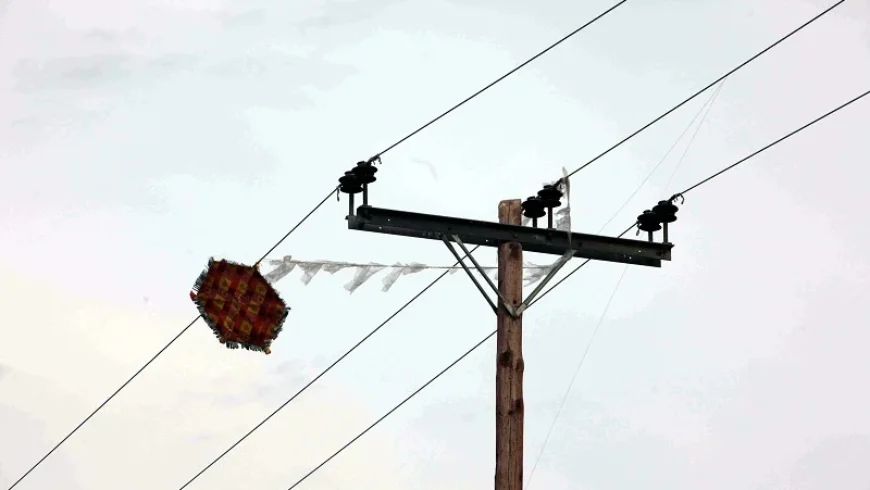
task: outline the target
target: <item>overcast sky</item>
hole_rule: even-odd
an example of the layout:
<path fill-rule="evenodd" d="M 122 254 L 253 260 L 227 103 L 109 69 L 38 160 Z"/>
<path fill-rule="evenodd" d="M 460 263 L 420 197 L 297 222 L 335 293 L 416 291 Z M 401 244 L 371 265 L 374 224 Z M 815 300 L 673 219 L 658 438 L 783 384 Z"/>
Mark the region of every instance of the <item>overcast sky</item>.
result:
<path fill-rule="evenodd" d="M 317 203 L 347 168 L 374 154 L 611 5 L 613 0 L 568 1 L 316 0 L 0 1 L 0 418 L 0 486 L 5 489 L 197 314 L 187 292 L 211 255 L 251 263 Z M 533 490 L 870 489 L 869 313 L 870 233 L 866 228 L 870 99 L 852 106 L 688 195 L 672 231 L 673 261 L 658 269 L 591 263 L 525 314 L 526 478 L 586 345 L 622 272 L 626 272 L 530 484 Z M 496 220 L 498 200 L 531 196 L 542 184 L 583 163 L 830 5 L 831 0 L 630 1 L 567 43 L 387 154 L 371 202 L 383 207 Z M 435 271 L 406 276 L 384 294 L 377 276 L 350 296 L 343 287 L 353 272 L 319 275 L 306 287 L 296 271 L 277 285 L 292 311 L 271 355 L 226 350 L 200 322 L 17 488 L 21 490 L 175 490 L 436 276 Z M 193 490 L 284 489 L 496 327 L 494 316 L 466 277 L 456 273 L 440 282 L 332 372 L 189 487 Z M 604 233 L 617 235 L 643 210 L 870 88 L 870 1 L 852 0 L 727 80 L 678 168 L 693 127 Z M 492 340 L 299 487 L 312 490 L 489 488 L 494 474 L 494 346 Z M 708 92 L 572 179 L 573 230 L 596 233 L 655 167 L 709 98 Z M 452 258 L 440 243 L 346 230 L 346 202 L 332 199 L 270 257 L 448 265 Z M 495 264 L 495 251 L 482 250 L 480 262 Z"/>

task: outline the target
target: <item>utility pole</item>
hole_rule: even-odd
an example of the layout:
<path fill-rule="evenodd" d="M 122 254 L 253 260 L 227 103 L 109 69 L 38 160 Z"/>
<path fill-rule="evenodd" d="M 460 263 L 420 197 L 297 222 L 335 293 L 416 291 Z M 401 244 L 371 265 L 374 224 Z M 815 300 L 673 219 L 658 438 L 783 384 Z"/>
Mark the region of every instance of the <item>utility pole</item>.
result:
<path fill-rule="evenodd" d="M 522 301 L 523 284 L 522 247 L 520 243 L 509 242 L 498 245 L 498 279 L 499 301 L 497 315 L 496 402 L 496 453 L 495 490 L 522 490 L 523 480 L 523 445 L 524 417 L 523 380 L 524 362 L 522 352 L 522 314 L 513 317 L 503 305 L 507 300 L 514 309 L 518 308 Z M 520 200 L 506 200 L 500 202 L 498 209 L 499 224 L 521 225 L 522 211 Z"/>
<path fill-rule="evenodd" d="M 492 222 L 379 208 L 369 205 L 369 186 L 377 180 L 375 164 L 381 162 L 378 156 L 360 163 L 339 179 L 339 192 L 349 194 L 348 228 L 354 230 L 442 241 L 484 297 L 497 318 L 496 401 L 496 457 L 495 490 L 523 490 L 523 428 L 524 422 L 522 328 L 522 316 L 546 286 L 572 257 L 661 268 L 662 261 L 670 261 L 673 244 L 668 241 L 668 224 L 676 221 L 677 206 L 673 204 L 675 196 L 642 213 L 637 219 L 637 229 L 647 233 L 647 241 L 578 233 L 553 228 L 553 209 L 560 206 L 566 180 L 545 187 L 535 195 L 525 200 L 506 200 L 499 203 L 499 222 Z M 523 251 L 556 255 L 560 256 L 530 294 L 523 300 Z M 498 285 L 494 284 L 465 244 L 498 248 Z M 466 263 L 467 258 L 497 297 L 496 303 Z M 354 210 L 354 194 L 363 193 L 363 204 Z M 664 228 L 664 242 L 655 242 L 654 233 Z M 538 219 L 547 216 L 547 228 L 538 228 Z M 522 226 L 522 216 L 530 218 L 533 226 Z M 460 255 L 453 244 L 460 248 L 464 255 Z"/>

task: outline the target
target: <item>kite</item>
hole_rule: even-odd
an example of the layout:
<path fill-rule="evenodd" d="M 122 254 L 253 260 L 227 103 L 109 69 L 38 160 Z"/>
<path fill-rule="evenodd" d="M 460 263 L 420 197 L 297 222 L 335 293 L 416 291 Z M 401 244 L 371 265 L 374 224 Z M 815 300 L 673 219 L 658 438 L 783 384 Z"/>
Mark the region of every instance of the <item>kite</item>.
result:
<path fill-rule="evenodd" d="M 270 346 L 282 329 L 285 320 L 289 313 L 289 308 L 271 285 L 261 274 L 256 266 L 247 266 L 223 260 L 210 259 L 207 269 L 199 276 L 190 295 L 191 300 L 195 303 L 203 319 L 212 330 L 222 344 L 231 349 L 241 348 L 271 354 Z"/>

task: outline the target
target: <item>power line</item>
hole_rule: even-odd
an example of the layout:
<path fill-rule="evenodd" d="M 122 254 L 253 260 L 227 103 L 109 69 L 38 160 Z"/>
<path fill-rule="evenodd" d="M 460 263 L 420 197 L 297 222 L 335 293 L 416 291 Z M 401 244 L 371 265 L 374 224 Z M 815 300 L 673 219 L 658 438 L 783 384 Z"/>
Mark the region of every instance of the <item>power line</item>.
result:
<path fill-rule="evenodd" d="M 500 77 L 420 127 L 410 133 L 380 152 L 378 156 L 384 154 L 398 146 L 452 112 L 548 52 L 628 1 L 622 0 L 557 41 Z M 67 440 L 74 434 L 134 379 L 194 324 L 201 316 L 197 316 L 194 320 L 159 351 L 111 395 L 104 401 L 89 415 L 15 482 L 8 490 L 12 490 Z M 266 252 L 255 264 L 259 264 L 323 205 L 330 196 L 334 194 L 337 188 L 333 188 L 320 202 Z"/>
<path fill-rule="evenodd" d="M 495 80 L 460 102 L 391 145 L 377 155 L 381 156 L 436 122 L 508 77 L 545 54 L 591 25 L 628 1 L 629 0 L 621 0 L 606 10 L 584 24 L 569 33 Z"/>
<path fill-rule="evenodd" d="M 708 177 L 702 180 L 679 193 L 676 195 L 684 195 L 718 177 L 741 164 L 787 139 L 806 129 L 833 114 L 870 94 L 869 90 L 854 98 L 817 118 L 756 151 L 731 165 Z M 533 304 L 541 299 L 569 278 L 590 260 L 586 260 L 554 284 L 537 298 Z M 628 228 L 617 236 L 622 237 L 634 228 L 634 225 Z"/>
<path fill-rule="evenodd" d="M 616 295 L 628 269 L 628 265 L 625 265 L 621 274 L 615 285 L 611 294 L 599 318 L 587 343 L 583 353 L 577 365 L 546 435 L 540 450 L 530 471 L 528 479 L 525 486 L 526 490 L 530 487 L 534 475 L 537 467 L 541 460 L 554 429 L 565 405 L 581 368 L 584 364 L 592 345 Z"/>
<path fill-rule="evenodd" d="M 293 489 L 349 447 L 363 436 L 419 393 L 495 335 L 497 331 L 493 331 L 464 353 L 381 417 L 297 481 L 287 489 Z M 679 194 L 684 194 L 717 177 L 729 170 L 783 141 L 870 94 L 869 90 L 806 124 L 720 171 L 690 187 Z M 572 271 L 551 287 L 536 300 L 533 304 L 557 287 L 591 260 L 587 259 L 580 264 Z M 618 236 L 621 237 L 633 229 L 636 225 L 633 224 Z"/>
<path fill-rule="evenodd" d="M 16 481 L 9 487 L 9 490 L 13 489 L 56 450 L 63 444 L 84 425 L 98 412 L 121 391 L 131 382 L 159 356 L 189 329 L 201 317 L 197 316 L 172 339 L 115 391 L 69 433 L 40 459 Z"/>
<path fill-rule="evenodd" d="M 338 455 L 349 447 L 359 439 L 389 416 L 435 381 L 479 347 L 496 334 L 495 330 L 456 359 L 416 390 L 378 419 L 368 427 L 352 439 L 313 469 L 290 486 L 288 490 L 291 490 L 295 488 Z"/>
<path fill-rule="evenodd" d="M 727 167 L 678 193 L 684 195 L 690 192 L 720 176 L 759 154 L 815 124 L 863 98 L 870 94 L 870 89 L 852 99 L 785 135 Z"/>
<path fill-rule="evenodd" d="M 724 80 L 702 106 L 697 113 L 667 151 L 653 168 L 625 201 L 622 205 L 601 228 L 598 232 L 599 235 L 622 211 L 633 199 L 672 152 L 691 128 L 699 117 L 701 118 L 697 128 L 700 128 L 703 124 L 722 88 Z M 678 162 L 675 167 L 674 174 L 681 164 L 686 153 L 693 143 L 698 131 L 696 130 L 687 144 L 686 150 Z"/>
<path fill-rule="evenodd" d="M 617 281 L 609 298 L 596 324 L 562 398 L 531 469 L 525 486 L 526 490 L 530 487 L 535 472 L 544 455 L 546 448 L 573 387 L 580 370 L 584 364 L 593 343 L 608 312 L 613 300 L 616 295 L 628 269 L 627 264 Z M 696 127 L 676 165 L 665 187 L 666 191 L 679 168 L 710 112 L 727 79 L 722 81 L 684 130 L 658 163 L 624 203 L 602 227 L 600 233 L 628 205 L 682 139 L 700 116 L 700 121 Z M 620 237 L 632 229 L 628 228 Z"/>
<path fill-rule="evenodd" d="M 669 188 L 682 164 L 701 128 L 709 115 L 712 111 L 713 106 L 721 91 L 728 79 L 722 81 L 712 98 L 711 102 L 698 125 L 690 138 L 688 143 L 673 170 L 664 188 L 666 193 Z"/>
<path fill-rule="evenodd" d="M 831 11 L 845 2 L 845 0 L 840 0 L 775 42 L 707 85 L 688 98 L 678 104 L 663 114 L 654 119 L 621 141 L 579 167 L 566 176 L 571 177 L 600 159 L 630 139 L 639 134 L 715 85 L 736 72 L 803 29 L 816 21 Z"/>
<path fill-rule="evenodd" d="M 255 264 L 255 266 L 259 264 L 293 233 L 311 216 L 333 195 L 337 191 L 338 187 L 335 187 L 308 213 L 293 227 L 281 238 L 265 253 L 261 257 Z"/>

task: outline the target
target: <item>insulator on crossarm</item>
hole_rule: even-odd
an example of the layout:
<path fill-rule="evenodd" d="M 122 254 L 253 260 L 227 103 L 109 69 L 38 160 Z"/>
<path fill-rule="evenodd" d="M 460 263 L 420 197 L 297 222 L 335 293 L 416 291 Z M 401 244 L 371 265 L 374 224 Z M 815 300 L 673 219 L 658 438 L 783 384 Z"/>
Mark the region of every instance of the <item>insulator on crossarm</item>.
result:
<path fill-rule="evenodd" d="M 557 207 L 561 206 L 561 199 L 563 194 L 557 185 L 548 184 L 544 186 L 537 194 L 537 196 L 541 201 L 547 212 L 548 222 L 548 228 L 553 228 L 553 209 Z"/>
<path fill-rule="evenodd" d="M 676 213 L 679 209 L 671 200 L 664 200 L 663 201 L 659 201 L 657 205 L 653 207 L 652 211 L 659 217 L 660 222 L 663 226 L 663 243 L 669 243 L 668 224 L 676 221 L 677 219 Z"/>
<path fill-rule="evenodd" d="M 379 171 L 370 161 L 359 161 L 352 171 L 358 177 L 360 182 L 365 185 L 373 183 L 377 180 L 375 174 Z"/>
<path fill-rule="evenodd" d="M 653 240 L 653 233 L 661 229 L 660 218 L 657 214 L 650 210 L 644 210 L 642 214 L 637 217 L 637 224 L 638 230 L 648 232 L 648 239 L 651 243 Z"/>
<path fill-rule="evenodd" d="M 349 198 L 349 215 L 354 215 L 354 195 L 358 193 L 363 192 L 364 188 L 355 172 L 349 171 L 339 178 L 339 191 L 348 194 Z"/>
<path fill-rule="evenodd" d="M 374 165 L 374 160 L 370 160 L 368 161 L 359 161 L 352 171 L 357 177 L 362 186 L 363 196 L 363 205 L 368 205 L 368 185 L 375 182 L 378 178 L 374 177 L 378 170 Z"/>
<path fill-rule="evenodd" d="M 533 227 L 537 228 L 537 219 L 544 216 L 547 214 L 543 201 L 538 197 L 532 196 L 522 203 L 523 216 L 532 219 Z"/>
<path fill-rule="evenodd" d="M 358 176 L 353 171 L 349 171 L 339 178 L 339 191 L 345 193 L 352 195 L 362 192 L 363 188 Z"/>

